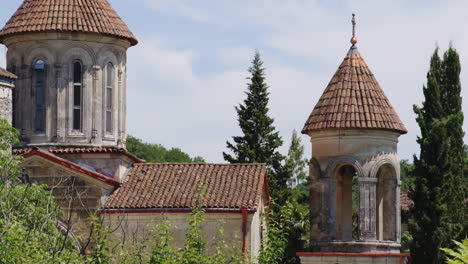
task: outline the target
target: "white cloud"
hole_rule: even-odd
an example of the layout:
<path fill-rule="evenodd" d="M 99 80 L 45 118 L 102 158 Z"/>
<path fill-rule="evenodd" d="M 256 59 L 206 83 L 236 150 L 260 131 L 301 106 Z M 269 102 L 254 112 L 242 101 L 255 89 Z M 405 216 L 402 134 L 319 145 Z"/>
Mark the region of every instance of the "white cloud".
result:
<path fill-rule="evenodd" d="M 222 47 L 217 49 L 215 54 L 216 54 L 218 60 L 224 65 L 228 67 L 237 67 L 242 66 L 246 69 L 249 65 L 249 60 L 247 59 L 252 57 L 256 49 L 245 46 L 239 46 L 237 47 Z"/>
<path fill-rule="evenodd" d="M 468 68 L 468 24 L 464 12 L 468 7 L 468 3 L 461 1 L 447 1 L 442 5 L 436 2 L 378 1 L 336 1 L 266 0 L 256 1 L 241 0 L 237 1 L 148 1 L 153 9 L 171 15 L 180 16 L 202 24 L 204 28 L 222 28 L 238 35 L 212 35 L 213 39 L 235 39 L 236 46 L 227 41 L 219 46 L 212 46 L 208 38 L 204 48 L 215 50 L 215 61 L 220 62 L 222 67 L 208 65 L 208 56 L 202 52 L 202 48 L 191 48 L 189 42 L 185 48 L 172 48 L 169 38 L 147 39 L 143 38 L 130 56 L 135 75 L 142 76 L 141 71 L 148 75 L 149 81 L 131 81 L 129 87 L 139 86 L 135 92 L 133 101 L 129 107 L 129 118 L 135 117 L 130 130 L 156 142 L 162 142 L 169 146 L 178 146 L 194 154 L 199 154 L 211 161 L 219 161 L 227 139 L 240 133 L 233 107 L 244 99 L 246 69 L 249 65 L 253 51 L 250 47 L 262 47 L 268 51 L 261 50 L 268 72 L 267 81 L 271 88 L 271 116 L 275 118 L 276 125 L 287 143 L 292 129 L 300 130 L 326 85 L 343 58 L 348 48 L 351 28 L 350 13 L 357 12 L 357 33 L 359 49 L 410 132 L 407 136 L 401 137 L 400 154 L 406 159 L 419 150 L 415 140 L 419 131 L 412 108 L 413 104 L 420 104 L 423 100 L 422 90 L 430 56 L 438 42 L 443 51 L 451 40 L 461 55 L 462 69 Z M 156 120 L 147 124 L 148 129 L 143 128 L 138 115 L 145 112 L 154 113 Z M 184 33 L 176 35 L 172 41 L 183 42 Z M 203 65 L 203 72 L 195 68 L 196 61 Z M 462 81 L 468 80 L 466 71 L 462 71 Z M 249 31 L 251 35 L 242 35 L 242 31 Z M 148 70 L 142 64 L 152 65 Z M 463 97 L 468 98 L 464 89 Z"/>

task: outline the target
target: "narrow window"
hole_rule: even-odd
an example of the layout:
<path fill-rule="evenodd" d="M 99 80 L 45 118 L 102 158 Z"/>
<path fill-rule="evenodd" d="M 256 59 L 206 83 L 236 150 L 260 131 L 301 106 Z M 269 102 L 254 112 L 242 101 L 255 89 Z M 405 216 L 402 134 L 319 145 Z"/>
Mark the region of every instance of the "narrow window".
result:
<path fill-rule="evenodd" d="M 45 133 L 45 64 L 43 60 L 38 60 L 34 66 L 34 80 L 35 102 L 34 128 L 35 133 Z"/>
<path fill-rule="evenodd" d="M 82 80 L 83 82 L 82 64 L 76 60 L 73 65 L 73 130 L 82 130 L 83 100 L 83 85 Z"/>
<path fill-rule="evenodd" d="M 108 133 L 112 133 L 113 128 L 112 127 L 112 113 L 113 97 L 114 75 L 114 68 L 112 63 L 108 63 L 106 67 L 106 94 L 105 98 L 106 102 L 105 101 L 106 109 L 106 132 Z"/>

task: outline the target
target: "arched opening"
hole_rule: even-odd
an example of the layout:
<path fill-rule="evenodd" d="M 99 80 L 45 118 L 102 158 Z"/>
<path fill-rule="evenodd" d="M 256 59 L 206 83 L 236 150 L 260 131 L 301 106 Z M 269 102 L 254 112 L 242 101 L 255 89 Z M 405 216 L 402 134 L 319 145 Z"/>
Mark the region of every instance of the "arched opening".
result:
<path fill-rule="evenodd" d="M 80 61 L 75 61 L 73 64 L 73 119 L 72 124 L 73 130 L 82 131 L 83 106 L 83 74 L 82 65 Z"/>
<path fill-rule="evenodd" d="M 350 165 L 343 165 L 337 169 L 336 176 L 336 217 L 337 221 L 336 226 L 338 240 L 346 241 L 350 241 L 357 238 L 359 224 L 359 220 L 358 216 L 359 210 L 358 186 L 357 181 L 358 176 L 354 167 Z"/>
<path fill-rule="evenodd" d="M 380 241 L 396 241 L 396 221 L 397 213 L 395 203 L 396 205 L 396 176 L 394 167 L 388 163 L 379 168 L 376 176 L 378 181 L 376 191 L 376 238 Z"/>
<path fill-rule="evenodd" d="M 42 60 L 37 60 L 34 66 L 34 85 L 35 101 L 34 106 L 35 104 L 34 121 L 34 132 L 38 134 L 45 133 L 45 128 L 46 108 L 45 103 L 46 94 L 45 96 L 46 91 L 45 82 L 45 62 Z"/>
<path fill-rule="evenodd" d="M 105 104 L 106 108 L 105 111 L 105 115 L 106 133 L 112 133 L 113 131 L 113 120 L 112 116 L 113 102 L 114 79 L 114 67 L 112 63 L 108 63 L 106 66 L 106 79 L 105 100 Z"/>

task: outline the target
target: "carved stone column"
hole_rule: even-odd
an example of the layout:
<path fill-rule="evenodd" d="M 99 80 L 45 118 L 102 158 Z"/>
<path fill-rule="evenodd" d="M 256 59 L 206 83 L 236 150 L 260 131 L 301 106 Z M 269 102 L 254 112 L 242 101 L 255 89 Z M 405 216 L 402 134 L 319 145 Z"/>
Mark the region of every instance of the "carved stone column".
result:
<path fill-rule="evenodd" d="M 118 147 L 124 147 L 124 144 L 125 140 L 123 137 L 125 136 L 124 129 L 123 115 L 125 114 L 124 110 L 125 106 L 125 93 L 122 79 L 124 75 L 124 73 L 119 67 L 118 74 L 118 95 L 117 110 L 118 116 L 117 120 L 118 126 L 118 132 L 117 143 Z"/>
<path fill-rule="evenodd" d="M 64 90 L 65 86 L 63 81 L 63 65 L 59 63 L 54 63 L 55 76 L 56 98 L 56 110 L 55 108 L 56 113 L 55 135 L 54 137 L 56 142 L 64 142 L 65 131 L 63 125 L 65 122 L 65 99 Z"/>
<path fill-rule="evenodd" d="M 93 107 L 92 114 L 91 143 L 93 144 L 97 144 L 101 143 L 100 130 L 101 126 L 101 122 L 97 121 L 101 119 L 99 115 L 100 115 L 101 110 L 99 106 L 101 105 L 100 99 L 99 92 L 98 93 L 100 87 L 99 82 L 99 76 L 100 68 L 98 65 L 94 65 L 92 68 L 93 84 L 93 92 L 92 97 Z"/>
<path fill-rule="evenodd" d="M 400 197 L 400 193 L 401 181 L 399 180 L 395 180 L 395 205 L 396 218 L 395 216 L 396 222 L 396 228 L 395 226 L 396 234 L 396 242 L 399 243 L 401 242 L 401 209 L 400 202 L 401 204 Z"/>
<path fill-rule="evenodd" d="M 376 192 L 377 178 L 361 177 L 359 179 L 359 204 L 360 202 L 359 222 L 360 240 L 376 240 Z"/>

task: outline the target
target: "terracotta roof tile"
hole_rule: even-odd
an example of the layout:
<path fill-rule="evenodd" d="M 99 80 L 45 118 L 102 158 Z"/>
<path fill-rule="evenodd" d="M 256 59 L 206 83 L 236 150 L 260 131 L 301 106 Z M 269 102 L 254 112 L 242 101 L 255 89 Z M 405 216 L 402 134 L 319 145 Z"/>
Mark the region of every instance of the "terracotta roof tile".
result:
<path fill-rule="evenodd" d="M 134 35 L 108 2 L 107 0 L 25 0 L 19 8 L 13 15 L 0 32 L 0 42 L 7 36 L 15 34 L 39 32 L 61 31 L 62 32 L 78 32 L 103 34 L 129 40 L 135 46 L 138 42 Z"/>
<path fill-rule="evenodd" d="M 307 121 L 302 131 L 305 134 L 315 130 L 332 129 L 360 128 L 365 129 L 379 129 L 390 130 L 405 134 L 407 130 L 388 100 L 374 76 L 371 72 L 355 46 L 353 46 L 332 78 Z"/>
<path fill-rule="evenodd" d="M 413 205 L 413 201 L 408 197 L 408 192 L 400 192 L 400 206 L 402 211 L 409 211 L 410 207 Z"/>
<path fill-rule="evenodd" d="M 11 73 L 0 67 L 0 77 L 7 78 L 7 79 L 16 80 L 17 78 L 17 76 L 12 73 Z"/>
<path fill-rule="evenodd" d="M 143 209 L 153 208 L 158 209 L 179 208 L 192 208 L 201 185 L 207 186 L 206 201 L 206 208 L 215 208 L 235 209 L 244 208 L 252 209 L 258 205 L 265 184 L 266 170 L 266 164 L 210 164 L 188 163 L 162 163 L 160 164 L 135 164 L 129 173 L 121 187 L 110 196 L 105 205 L 105 209 Z"/>
<path fill-rule="evenodd" d="M 61 147 L 57 146 L 57 147 L 42 149 L 54 154 L 71 154 L 94 153 L 92 154 L 101 153 L 119 153 L 124 155 L 130 158 L 134 161 L 138 163 L 145 162 L 133 154 L 125 150 L 125 149 L 112 146 L 88 147 L 71 147 L 73 146 L 65 147 Z M 12 152 L 15 155 L 24 155 L 30 152 L 33 148 L 25 148 L 22 147 L 18 148 L 13 148 Z"/>

